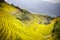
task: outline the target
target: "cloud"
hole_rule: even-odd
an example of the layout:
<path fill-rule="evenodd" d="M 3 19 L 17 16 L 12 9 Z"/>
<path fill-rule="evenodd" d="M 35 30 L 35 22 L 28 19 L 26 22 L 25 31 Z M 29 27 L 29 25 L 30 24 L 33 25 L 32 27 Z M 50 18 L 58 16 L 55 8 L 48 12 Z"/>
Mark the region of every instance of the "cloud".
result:
<path fill-rule="evenodd" d="M 42 0 L 45 1 L 53 3 L 60 3 L 60 0 Z"/>
<path fill-rule="evenodd" d="M 4 0 L 6 1 L 8 0 Z"/>

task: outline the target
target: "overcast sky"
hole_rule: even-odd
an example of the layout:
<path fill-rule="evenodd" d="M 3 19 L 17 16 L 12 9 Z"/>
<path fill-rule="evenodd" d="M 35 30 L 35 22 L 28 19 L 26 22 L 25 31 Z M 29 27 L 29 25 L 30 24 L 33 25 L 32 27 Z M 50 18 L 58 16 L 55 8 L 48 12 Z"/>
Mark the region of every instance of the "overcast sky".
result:
<path fill-rule="evenodd" d="M 55 16 L 60 16 L 60 0 L 5 0 L 8 2 L 15 5 L 21 7 L 19 8 L 23 8 L 29 10 L 31 12 L 39 13 L 44 15 Z"/>

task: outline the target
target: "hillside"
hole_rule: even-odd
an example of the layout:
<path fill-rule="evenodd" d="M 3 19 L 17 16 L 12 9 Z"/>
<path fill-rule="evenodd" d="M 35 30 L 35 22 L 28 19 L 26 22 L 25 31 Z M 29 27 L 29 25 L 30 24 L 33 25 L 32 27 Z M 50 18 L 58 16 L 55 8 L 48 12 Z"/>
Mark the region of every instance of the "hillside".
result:
<path fill-rule="evenodd" d="M 16 6 L 15 6 L 13 4 L 11 5 L 5 2 L 2 2 L 0 3 L 0 25 L 1 27 L 0 27 L 0 40 L 59 40 L 59 37 L 60 35 L 59 35 L 60 30 L 57 29 L 60 28 L 60 18 L 54 18 L 49 16 L 41 15 L 40 14 L 33 14 L 30 12 L 24 9 L 22 9 Z M 58 25 L 56 26 L 56 25 Z M 58 27 L 57 26 L 58 26 Z M 57 27 L 57 28 L 56 28 Z M 57 31 L 56 30 L 57 30 Z M 56 35 L 55 35 L 56 34 Z M 56 37 L 55 37 L 56 36 Z M 56 39 L 55 39 L 56 38 Z"/>

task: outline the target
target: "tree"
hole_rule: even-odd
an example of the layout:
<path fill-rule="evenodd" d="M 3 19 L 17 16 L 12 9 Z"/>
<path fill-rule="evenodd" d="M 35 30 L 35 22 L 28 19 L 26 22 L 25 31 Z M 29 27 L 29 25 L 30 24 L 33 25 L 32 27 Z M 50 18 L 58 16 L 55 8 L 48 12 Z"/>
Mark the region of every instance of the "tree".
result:
<path fill-rule="evenodd" d="M 5 0 L 0 0 L 0 2 L 5 2 Z"/>

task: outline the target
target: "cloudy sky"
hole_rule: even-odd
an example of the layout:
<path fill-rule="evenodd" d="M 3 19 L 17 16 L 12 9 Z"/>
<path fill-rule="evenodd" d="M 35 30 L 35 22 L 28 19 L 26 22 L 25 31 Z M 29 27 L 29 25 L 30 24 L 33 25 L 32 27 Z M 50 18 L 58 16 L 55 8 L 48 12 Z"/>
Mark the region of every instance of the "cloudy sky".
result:
<path fill-rule="evenodd" d="M 60 16 L 60 0 L 6 0 L 8 3 L 13 4 L 20 7 L 21 8 L 29 10 L 30 12 L 43 14 L 43 15 L 56 16 Z"/>

